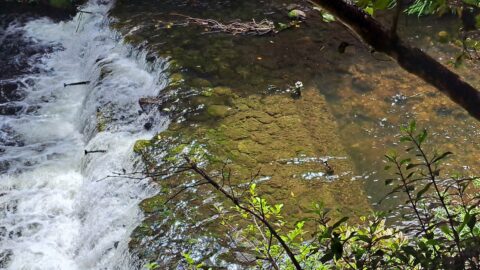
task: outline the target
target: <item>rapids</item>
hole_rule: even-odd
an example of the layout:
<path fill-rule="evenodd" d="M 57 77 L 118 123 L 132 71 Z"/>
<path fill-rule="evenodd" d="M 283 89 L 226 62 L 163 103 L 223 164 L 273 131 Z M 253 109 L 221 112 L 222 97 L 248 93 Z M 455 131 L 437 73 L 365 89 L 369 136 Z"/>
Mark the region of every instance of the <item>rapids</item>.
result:
<path fill-rule="evenodd" d="M 109 29 L 107 13 L 111 5 L 100 1 L 91 1 L 82 8 L 93 13 L 79 13 L 71 20 L 56 22 L 47 18 L 38 18 L 24 22 L 14 21 L 5 26 L 0 43 L 8 36 L 15 36 L 29 48 L 33 46 L 45 48 L 27 56 L 22 66 L 28 70 L 20 75 L 2 79 L 2 84 L 15 83 L 19 86 L 15 91 L 24 93 L 24 97 L 14 100 L 5 100 L 5 105 L 17 108 L 13 113 L 4 112 L 0 117 L 0 160 L 2 173 L 0 179 L 0 269 L 131 269 L 127 246 L 130 233 L 140 220 L 142 215 L 137 207 L 139 201 L 155 193 L 155 188 L 147 180 L 108 176 L 137 169 L 139 163 L 132 151 L 133 143 L 140 138 L 149 138 L 164 127 L 168 120 L 157 116 L 139 115 L 138 97 L 155 94 L 166 85 L 166 78 L 162 71 L 166 64 L 160 61 L 152 63 L 145 60 L 145 53 L 137 51 L 123 44 L 121 38 L 113 31 Z M 64 87 L 64 83 L 89 80 L 89 85 Z M 155 129 L 147 131 L 142 128 L 146 122 L 155 123 Z M 84 150 L 106 150 L 106 153 L 84 154 Z"/>

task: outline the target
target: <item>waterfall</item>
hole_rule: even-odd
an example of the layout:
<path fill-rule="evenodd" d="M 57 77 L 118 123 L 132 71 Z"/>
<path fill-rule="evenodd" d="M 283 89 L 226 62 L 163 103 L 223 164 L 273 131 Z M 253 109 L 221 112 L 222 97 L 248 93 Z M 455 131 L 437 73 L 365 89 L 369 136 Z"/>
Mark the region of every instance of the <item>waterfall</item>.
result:
<path fill-rule="evenodd" d="M 18 81 L 26 97 L 22 100 L 11 101 L 19 108 L 18 113 L 0 115 L 0 162 L 5 165 L 3 173 L 0 177 L 0 268 L 15 269 L 132 269 L 128 253 L 129 236 L 134 227 L 139 224 L 142 215 L 137 205 L 143 199 L 155 193 L 156 188 L 145 179 L 134 179 L 123 177 L 108 177 L 118 173 L 135 171 L 142 167 L 132 150 L 134 142 L 139 139 L 147 139 L 165 128 L 169 120 L 139 112 L 138 98 L 155 95 L 166 85 L 165 62 L 160 60 L 153 62 L 146 61 L 146 53 L 123 44 L 121 38 L 109 28 L 107 13 L 112 4 L 99 1 L 91 1 L 81 8 L 91 13 L 79 13 L 71 21 L 55 22 L 46 18 L 31 20 L 23 24 L 12 24 L 4 31 L 18 31 L 28 42 L 50 48 L 43 53 L 32 55 L 28 60 L 31 71 L 12 79 Z M 91 81 L 87 84 L 64 87 L 64 83 Z M 149 130 L 142 128 L 146 122 L 153 123 L 153 128 Z M 106 152 L 84 154 L 84 150 L 101 150 Z"/>

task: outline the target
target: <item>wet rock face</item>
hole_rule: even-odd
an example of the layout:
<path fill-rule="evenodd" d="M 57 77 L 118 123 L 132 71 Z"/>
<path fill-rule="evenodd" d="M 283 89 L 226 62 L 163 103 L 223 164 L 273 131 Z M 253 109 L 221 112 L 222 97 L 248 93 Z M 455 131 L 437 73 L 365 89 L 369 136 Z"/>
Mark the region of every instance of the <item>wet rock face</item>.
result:
<path fill-rule="evenodd" d="M 35 72 L 32 69 L 31 63 L 35 61 L 34 56 L 52 52 L 53 48 L 36 43 L 24 37 L 24 33 L 16 28 L 17 25 L 22 25 L 33 18 L 27 14 L 10 14 L 6 15 L 0 12 L 0 61 L 3 65 L 0 65 L 0 80 L 12 79 L 23 74 Z"/>
<path fill-rule="evenodd" d="M 22 111 L 23 107 L 21 106 L 11 105 L 12 104 L 8 105 L 0 105 L 0 115 L 15 115 Z"/>
<path fill-rule="evenodd" d="M 20 84 L 17 82 L 10 82 L 6 81 L 8 82 L 0 82 L 0 103 L 4 103 L 12 101 L 19 101 L 24 99 L 26 95 L 25 91 L 21 89 L 20 88 Z"/>

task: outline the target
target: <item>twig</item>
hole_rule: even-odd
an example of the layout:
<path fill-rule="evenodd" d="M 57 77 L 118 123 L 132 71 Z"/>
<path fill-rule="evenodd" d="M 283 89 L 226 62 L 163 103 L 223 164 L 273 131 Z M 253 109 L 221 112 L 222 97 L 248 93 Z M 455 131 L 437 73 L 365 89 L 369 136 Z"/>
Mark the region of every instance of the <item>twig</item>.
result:
<path fill-rule="evenodd" d="M 267 220 L 253 210 L 246 206 L 237 198 L 224 189 L 203 170 L 196 165 L 188 156 L 184 156 L 184 158 L 189 165 L 192 171 L 198 174 L 218 191 L 221 193 L 232 202 L 239 208 L 252 216 L 256 218 L 264 225 L 280 244 L 287 254 L 292 263 L 295 267 L 295 269 L 300 270 L 303 268 L 300 265 L 293 252 L 284 240 Z"/>
<path fill-rule="evenodd" d="M 264 35 L 272 33 L 278 33 L 273 22 L 269 20 L 265 19 L 257 23 L 254 19 L 250 22 L 238 22 L 238 21 L 225 24 L 212 19 L 206 19 L 196 18 L 181 14 L 175 13 L 171 13 L 170 15 L 183 17 L 186 18 L 187 24 L 191 24 L 201 26 L 208 29 L 209 33 L 229 33 L 233 35 Z"/>

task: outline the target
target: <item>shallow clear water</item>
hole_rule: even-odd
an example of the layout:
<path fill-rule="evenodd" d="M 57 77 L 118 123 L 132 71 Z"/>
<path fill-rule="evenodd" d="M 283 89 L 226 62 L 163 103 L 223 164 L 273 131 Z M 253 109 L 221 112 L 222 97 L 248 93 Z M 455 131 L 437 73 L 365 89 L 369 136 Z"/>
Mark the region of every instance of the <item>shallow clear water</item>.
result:
<path fill-rule="evenodd" d="M 118 173 L 135 171 L 138 161 L 132 153 L 133 143 L 138 139 L 151 137 L 154 133 L 162 129 L 167 120 L 157 116 L 139 115 L 138 97 L 156 94 L 166 83 L 161 62 L 147 63 L 144 54 L 123 45 L 120 38 L 108 27 L 107 13 L 110 6 L 92 1 L 83 8 L 95 14 L 80 14 L 71 20 L 55 22 L 47 18 L 41 18 L 22 23 L 11 23 L 4 34 L 17 32 L 28 44 L 50 48 L 44 53 L 40 52 L 28 57 L 29 72 L 5 80 L 21 81 L 19 90 L 24 91 L 26 95 L 23 100 L 5 102 L 21 107 L 17 113 L 0 115 L 2 134 L 0 160 L 5 165 L 0 180 L 0 267 L 11 269 L 131 269 L 127 247 L 130 233 L 142 216 L 137 206 L 139 201 L 155 193 L 155 188 L 148 181 L 116 177 L 104 178 Z M 91 81 L 86 85 L 64 87 L 64 83 Z M 145 121 L 156 124 L 152 130 L 142 132 Z M 83 150 L 102 150 L 107 151 L 85 155 Z"/>
<path fill-rule="evenodd" d="M 323 24 L 316 13 L 308 13 L 313 19 L 299 28 L 275 36 L 255 37 L 204 34 L 202 29 L 191 27 L 164 27 L 169 22 L 178 22 L 184 19 L 167 15 L 171 10 L 206 18 L 217 15 L 225 22 L 237 17 L 244 20 L 270 18 L 278 22 L 288 21 L 284 6 L 274 1 L 261 2 L 255 1 L 166 1 L 121 1 L 114 13 L 117 29 L 122 32 L 127 40 L 145 51 L 122 45 L 122 38 L 110 29 L 107 16 L 110 6 L 92 2 L 82 8 L 95 14 L 78 14 L 73 20 L 58 23 L 45 18 L 9 24 L 5 32 L 19 35 L 28 51 L 16 51 L 11 65 L 22 71 L 0 79 L 18 84 L 22 97 L 7 102 L 15 113 L 0 113 L 0 241 L 0 266 L 9 269 L 129 269 L 139 267 L 130 263 L 127 248 L 130 234 L 143 217 L 136 205 L 143 199 L 157 192 L 148 181 L 124 178 L 105 178 L 116 173 L 139 170 L 139 161 L 131 151 L 136 139 L 150 139 L 169 123 L 153 110 L 151 114 L 139 113 L 138 98 L 156 95 L 165 87 L 167 63 L 150 57 L 155 54 L 167 56 L 178 67 L 168 70 L 185 79 L 184 91 L 202 87 L 205 81 L 213 86 L 226 86 L 246 100 L 256 95 L 268 96 L 268 89 L 284 89 L 299 80 L 319 94 L 316 98 L 327 102 L 328 114 L 333 113 L 335 128 L 323 131 L 338 139 L 325 142 L 330 149 L 342 144 L 346 151 L 341 160 L 351 162 L 354 166 L 347 172 L 347 181 L 361 179 L 371 203 L 376 202 L 389 190 L 382 181 L 389 176 L 383 172 L 382 155 L 389 147 L 398 148 L 399 125 L 415 118 L 435 134 L 434 143 L 443 149 L 459 152 L 458 160 L 446 165 L 453 167 L 464 164 L 478 165 L 478 124 L 464 112 L 423 82 L 401 70 L 394 62 L 375 58 L 339 24 Z M 181 252 L 193 250 L 199 257 L 209 253 L 208 241 L 217 239 L 202 236 L 200 231 L 188 217 L 200 212 L 210 218 L 211 211 L 191 206 L 185 201 L 179 203 L 172 218 L 183 215 L 193 228 L 191 233 L 182 227 L 165 225 L 167 234 L 158 224 L 165 219 L 155 212 L 149 220 L 156 231 L 150 235 L 142 235 L 141 229 L 137 240 L 146 247 L 142 256 L 161 262 L 171 261 L 176 266 Z M 415 24 L 401 35 L 428 51 L 443 63 L 454 56 L 455 48 L 445 48 L 435 40 L 435 33 L 446 28 L 455 28 L 448 19 L 429 22 L 434 26 L 423 29 Z M 288 205 L 299 206 L 299 200 L 289 195 L 290 191 L 308 184 L 308 202 L 322 196 L 321 188 L 312 193 L 311 185 L 320 185 L 324 177 L 322 171 L 313 170 L 297 178 L 294 186 L 277 185 L 272 199 L 286 200 Z M 192 118 L 187 121 L 181 114 L 178 121 L 192 124 L 185 134 L 197 127 L 215 127 L 219 119 L 203 118 L 193 109 Z M 336 178 L 331 178 L 332 189 L 337 195 L 332 204 L 343 204 L 349 192 L 335 187 Z M 172 102 L 183 115 L 193 105 L 178 98 Z M 476 71 L 457 70 L 478 86 Z M 338 46 L 343 40 L 352 43 L 343 55 L 338 53 Z M 63 83 L 91 80 L 88 85 L 64 87 Z M 399 198 L 386 202 L 385 208 L 390 209 L 398 204 Z M 294 108 L 299 101 L 289 100 L 283 109 Z M 311 127 L 314 119 L 301 118 L 305 127 Z M 101 150 L 106 152 L 85 155 L 83 150 Z M 219 247 L 213 247 L 220 255 L 229 251 Z M 146 131 L 143 127 L 147 123 L 153 124 L 153 130 Z M 208 256 L 213 261 L 221 261 L 216 256 Z M 331 163 L 338 168 L 339 160 Z M 194 246 L 195 238 L 202 238 Z M 226 8 L 231 12 L 219 12 Z"/>

